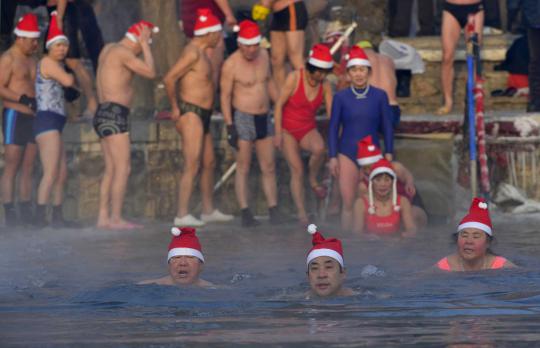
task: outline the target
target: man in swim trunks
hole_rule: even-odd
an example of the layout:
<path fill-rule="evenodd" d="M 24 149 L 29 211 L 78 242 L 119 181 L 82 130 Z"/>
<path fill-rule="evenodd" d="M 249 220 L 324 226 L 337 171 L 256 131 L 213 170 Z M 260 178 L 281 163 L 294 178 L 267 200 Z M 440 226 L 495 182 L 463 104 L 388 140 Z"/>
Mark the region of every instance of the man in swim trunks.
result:
<path fill-rule="evenodd" d="M 396 92 L 397 81 L 394 62 L 390 57 L 377 53 L 369 41 L 361 41 L 356 44 L 363 49 L 371 65 L 371 74 L 369 78 L 369 83 L 374 86 L 384 90 L 388 97 L 388 101 L 392 111 L 393 116 L 393 120 L 392 122 L 395 129 L 400 121 L 401 111 L 397 101 Z"/>
<path fill-rule="evenodd" d="M 197 20 L 194 27 L 194 37 L 183 50 L 182 54 L 173 67 L 169 70 L 164 78 L 164 83 L 172 110 L 171 117 L 182 140 L 182 150 L 184 158 L 184 170 L 181 176 L 179 186 L 179 198 L 177 215 L 174 221 L 175 226 L 202 226 L 207 222 L 220 222 L 233 220 L 233 216 L 222 213 L 213 207 L 213 191 L 215 159 L 212 137 L 209 132 L 210 120 L 214 103 L 214 92 L 215 88 L 212 76 L 212 66 L 205 52 L 207 47 L 216 47 L 221 37 L 222 27 L 218 18 L 207 8 L 197 9 Z M 201 220 L 189 214 L 189 203 L 192 193 L 195 179 L 202 163 L 200 182 L 202 201 L 202 209 Z M 178 81 L 179 86 L 178 95 L 176 85 Z"/>
<path fill-rule="evenodd" d="M 133 97 L 132 81 L 135 74 L 152 80 L 156 75 L 155 65 L 150 47 L 151 33 L 159 31 L 154 25 L 145 21 L 141 21 L 130 27 L 124 38 L 116 43 L 106 44 L 100 55 L 97 76 L 97 90 L 100 103 L 93 121 L 94 128 L 99 137 L 104 156 L 105 168 L 100 187 L 100 200 L 97 224 L 98 228 L 115 229 L 130 229 L 142 227 L 122 219 L 122 209 L 130 168 L 129 110 Z M 136 57 L 142 53 L 143 59 Z"/>
<path fill-rule="evenodd" d="M 323 298 L 339 296 L 350 296 L 358 294 L 350 288 L 344 287 L 344 283 L 346 276 L 346 270 L 344 266 L 343 251 L 341 241 L 335 238 L 325 239 L 321 233 L 317 231 L 317 226 L 313 224 L 308 226 L 308 232 L 313 235 L 312 240 L 313 247 L 310 250 L 307 256 L 307 273 L 310 289 L 306 295 L 307 299 L 318 298 Z"/>
<path fill-rule="evenodd" d="M 252 16 L 254 20 L 265 20 L 272 10 L 273 14 L 272 22 L 270 26 L 271 56 L 273 76 L 279 89 L 285 84 L 286 75 L 286 60 L 287 58 L 293 70 L 298 70 L 302 68 L 304 64 L 305 32 L 308 22 L 308 15 L 305 3 L 301 0 L 261 0 L 260 3 L 254 5 L 252 12 Z"/>
<path fill-rule="evenodd" d="M 277 91 L 271 75 L 268 52 L 260 47 L 261 35 L 257 24 L 249 20 L 241 21 L 237 40 L 239 49 L 226 60 L 223 66 L 221 80 L 221 108 L 228 131 L 228 139 L 231 146 L 237 148 L 237 164 L 235 180 L 235 189 L 237 198 L 241 211 L 241 222 L 243 227 L 257 226 L 259 222 L 254 218 L 248 206 L 248 178 L 251 165 L 252 151 L 254 146 L 262 174 L 262 187 L 265 194 L 269 210 L 271 223 L 278 223 L 277 194 L 273 140 L 274 131 L 270 114 L 270 99 L 276 100 Z"/>
<path fill-rule="evenodd" d="M 35 82 L 37 61 L 34 56 L 38 46 L 38 39 L 40 35 L 37 18 L 34 14 L 26 14 L 19 21 L 14 31 L 16 38 L 13 44 L 0 58 L 0 96 L 3 100 L 3 121 L 4 155 L 5 166 L 0 183 L 6 226 L 14 226 L 18 222 L 13 194 L 16 176 L 22 161 L 21 175 L 19 185 L 19 205 L 22 223 L 32 221 L 31 195 L 32 191 L 32 175 L 37 149 L 33 135 L 33 125 L 36 106 L 34 80 Z"/>
<path fill-rule="evenodd" d="M 137 283 L 142 285 L 149 284 L 184 286 L 209 287 L 213 287 L 213 284 L 199 277 L 203 270 L 204 258 L 202 252 L 202 248 L 194 228 L 185 227 L 181 229 L 174 226 L 171 230 L 173 236 L 168 248 L 168 254 L 167 259 L 169 275 L 160 278 L 143 281 Z"/>
<path fill-rule="evenodd" d="M 480 44 L 481 43 L 484 20 L 484 7 L 483 0 L 445 0 L 443 6 L 441 30 L 442 56 L 441 75 L 442 92 L 444 99 L 444 105 L 437 110 L 437 114 L 442 115 L 450 113 L 453 106 L 454 53 L 460 37 L 460 31 L 466 27 L 469 15 L 474 21 L 474 32 L 478 34 Z M 470 39 L 465 29 L 465 40 Z"/>
<path fill-rule="evenodd" d="M 328 118 L 330 117 L 332 101 L 332 90 L 329 82 L 325 80 L 326 76 L 332 70 L 333 64 L 332 56 L 329 48 L 321 44 L 317 44 L 312 49 L 304 69 L 291 72 L 287 78 L 275 107 L 275 118 L 276 130 L 275 143 L 278 148 L 282 148 L 291 172 L 291 180 L 290 184 L 292 196 L 296 206 L 299 220 L 302 224 L 307 225 L 308 219 L 304 201 L 304 164 L 300 154 L 302 150 L 310 152 L 309 167 L 309 183 L 317 198 L 322 199 L 326 196 L 326 188 L 318 183 L 317 177 L 325 158 L 326 151 L 324 141 L 317 128 L 316 117 L 318 110 L 324 101 Z"/>

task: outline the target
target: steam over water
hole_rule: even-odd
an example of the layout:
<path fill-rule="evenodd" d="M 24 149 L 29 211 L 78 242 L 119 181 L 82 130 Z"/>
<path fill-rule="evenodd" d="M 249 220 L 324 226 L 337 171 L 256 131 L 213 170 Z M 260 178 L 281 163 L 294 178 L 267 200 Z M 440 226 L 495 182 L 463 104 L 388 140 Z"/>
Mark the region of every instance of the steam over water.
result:
<path fill-rule="evenodd" d="M 359 296 L 321 301 L 306 301 L 302 294 L 307 290 L 305 257 L 311 243 L 308 233 L 294 226 L 270 227 L 248 230 L 239 228 L 237 224 L 205 228 L 198 230 L 206 260 L 203 278 L 226 287 L 218 289 L 190 289 L 151 285 L 134 285 L 137 281 L 166 275 L 166 247 L 170 239 L 169 224 L 150 223 L 143 232 L 104 232 L 91 228 L 80 230 L 30 230 L 16 229 L 0 232 L 0 345 L 41 346 L 135 346 L 142 345 L 200 347 L 212 344 L 221 346 L 286 345 L 317 347 L 331 343 L 336 346 L 450 346 L 464 344 L 487 346 L 527 347 L 540 345 L 540 239 L 539 216 L 517 216 L 499 215 L 494 218 L 495 234 L 499 242 L 493 249 L 523 267 L 518 270 L 490 271 L 473 274 L 448 274 L 425 272 L 437 261 L 454 250 L 449 237 L 454 226 L 444 226 L 429 230 L 411 241 L 367 242 L 349 234 L 335 231 L 330 225 L 319 226 L 324 235 L 342 238 L 348 272 L 347 285 L 361 291 Z"/>

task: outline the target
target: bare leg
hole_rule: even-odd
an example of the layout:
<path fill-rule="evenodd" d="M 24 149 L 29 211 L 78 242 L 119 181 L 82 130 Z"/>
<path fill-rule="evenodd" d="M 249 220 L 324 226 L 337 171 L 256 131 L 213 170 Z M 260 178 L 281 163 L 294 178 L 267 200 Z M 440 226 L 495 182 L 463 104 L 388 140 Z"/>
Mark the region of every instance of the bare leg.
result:
<path fill-rule="evenodd" d="M 110 188 L 110 200 L 111 204 L 110 225 L 123 225 L 128 223 L 122 216 L 122 209 L 128 180 L 131 169 L 130 162 L 130 146 L 129 133 L 121 133 L 109 136 L 104 139 L 107 143 L 110 153 L 113 166 L 112 173 L 112 180 Z"/>
<path fill-rule="evenodd" d="M 61 156 L 61 139 L 58 131 L 49 131 L 39 135 L 36 139 L 39 149 L 39 155 L 42 167 L 43 167 L 43 175 L 38 188 L 38 192 L 37 203 L 41 205 L 46 205 L 49 201 L 51 191 L 58 174 L 59 164 Z"/>
<path fill-rule="evenodd" d="M 189 210 L 189 203 L 193 189 L 194 179 L 199 170 L 203 145 L 203 127 L 199 117 L 195 114 L 190 112 L 181 116 L 177 123 L 177 130 L 180 130 L 182 141 L 182 149 L 184 160 L 184 169 L 181 175 L 179 185 L 177 217 L 182 217 L 188 214 Z"/>
<path fill-rule="evenodd" d="M 23 202 L 27 202 L 31 200 L 32 190 L 32 183 L 34 168 L 35 161 L 37 154 L 37 145 L 32 143 L 28 143 L 24 151 L 21 170 L 21 174 L 19 184 L 19 199 Z"/>
<path fill-rule="evenodd" d="M 21 160 L 23 153 L 23 149 L 21 146 L 10 144 L 12 145 L 5 145 L 5 152 L 4 156 L 5 164 L 3 173 L 1 178 L 2 198 L 3 203 L 5 204 L 13 202 L 13 189 L 15 185 L 15 179 Z"/>
<path fill-rule="evenodd" d="M 307 222 L 307 215 L 305 207 L 304 172 L 304 165 L 301 157 L 300 148 L 295 138 L 287 132 L 283 132 L 283 153 L 288 163 L 291 175 L 290 187 L 293 199 L 297 209 L 298 219 L 303 222 Z"/>
<path fill-rule="evenodd" d="M 453 65 L 454 61 L 454 55 L 456 47 L 460 34 L 460 27 L 458 22 L 451 14 L 443 10 L 442 19 L 441 39 L 442 49 L 441 80 L 444 103 L 443 107 L 438 110 L 438 114 L 445 114 L 451 111 L 453 104 L 453 89 L 454 69 Z"/>
<path fill-rule="evenodd" d="M 213 200 L 213 192 L 215 169 L 215 155 L 211 133 L 204 136 L 204 141 L 202 153 L 202 166 L 200 182 L 202 205 L 202 214 L 210 214 L 214 211 Z"/>
<path fill-rule="evenodd" d="M 352 226 L 353 209 L 353 205 L 356 198 L 357 184 L 359 176 L 357 166 L 346 156 L 340 154 L 338 155 L 339 169 L 339 185 L 343 203 L 342 205 L 341 224 L 343 230 L 350 230 Z"/>
<path fill-rule="evenodd" d="M 112 150 L 107 140 L 104 137 L 100 142 L 102 148 L 105 166 L 104 171 L 100 185 L 99 209 L 97 223 L 97 227 L 103 228 L 108 226 L 110 222 L 109 210 L 110 208 L 110 196 L 112 183 L 112 179 L 114 174 L 113 170 L 113 166 L 114 166 L 111 152 Z"/>
<path fill-rule="evenodd" d="M 285 33 L 286 36 L 287 54 L 289 61 L 295 70 L 301 69 L 304 65 L 304 57 L 305 39 L 305 35 L 304 31 L 290 31 Z"/>
<path fill-rule="evenodd" d="M 60 137 L 60 156 L 59 160 L 58 165 L 57 175 L 52 188 L 52 197 L 53 195 L 52 202 L 53 206 L 58 206 L 62 204 L 64 195 L 64 190 L 67 179 L 67 170 L 66 155 L 62 139 Z"/>
<path fill-rule="evenodd" d="M 301 148 L 310 152 L 311 154 L 308 165 L 309 169 L 309 182 L 311 187 L 315 187 L 319 185 L 317 178 L 321 167 L 324 162 L 326 152 L 323 139 L 319 132 L 315 128 L 303 137 L 300 143 Z"/>
<path fill-rule="evenodd" d="M 89 110 L 93 115 L 97 109 L 97 100 L 93 88 L 93 84 L 92 79 L 89 73 L 85 68 L 82 63 L 80 59 L 75 59 L 69 58 L 65 60 L 67 65 L 75 74 L 77 80 L 87 101 L 87 110 Z"/>
<path fill-rule="evenodd" d="M 274 81 L 279 89 L 284 84 L 286 76 L 285 61 L 287 50 L 286 37 L 285 32 L 270 31 L 271 45 L 272 48 L 271 53 L 271 61 Z"/>
<path fill-rule="evenodd" d="M 277 187 L 276 182 L 275 161 L 273 141 L 273 137 L 267 137 L 267 138 L 256 141 L 255 144 L 256 151 L 259 164 L 262 174 L 262 182 L 263 190 L 265 194 L 268 206 L 269 207 L 273 207 L 277 206 Z"/>
<path fill-rule="evenodd" d="M 235 190 L 240 209 L 248 208 L 248 177 L 250 169 L 251 164 L 252 152 L 253 143 L 249 141 L 239 140 L 238 143 L 238 149 L 236 159 L 237 166 L 235 176 Z"/>

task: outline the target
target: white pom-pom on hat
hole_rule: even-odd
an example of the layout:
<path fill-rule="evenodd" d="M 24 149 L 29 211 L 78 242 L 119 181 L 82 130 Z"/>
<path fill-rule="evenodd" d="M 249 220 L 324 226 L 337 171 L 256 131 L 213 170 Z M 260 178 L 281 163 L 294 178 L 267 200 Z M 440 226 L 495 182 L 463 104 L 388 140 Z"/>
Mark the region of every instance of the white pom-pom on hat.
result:
<path fill-rule="evenodd" d="M 317 226 L 314 224 L 310 224 L 307 229 L 308 233 L 311 234 L 315 234 L 317 231 Z"/>
<path fill-rule="evenodd" d="M 159 33 L 160 31 L 159 27 L 155 26 L 152 28 L 152 32 L 155 33 Z"/>
<path fill-rule="evenodd" d="M 234 25 L 233 28 L 233 32 L 237 33 L 238 32 L 240 31 L 240 26 L 238 25 Z"/>
<path fill-rule="evenodd" d="M 171 230 L 171 234 L 175 236 L 180 236 L 181 232 L 181 229 L 177 227 L 172 227 Z"/>
<path fill-rule="evenodd" d="M 483 209 L 487 209 L 488 206 L 487 203 L 484 202 L 480 202 L 478 205 L 479 208 Z"/>

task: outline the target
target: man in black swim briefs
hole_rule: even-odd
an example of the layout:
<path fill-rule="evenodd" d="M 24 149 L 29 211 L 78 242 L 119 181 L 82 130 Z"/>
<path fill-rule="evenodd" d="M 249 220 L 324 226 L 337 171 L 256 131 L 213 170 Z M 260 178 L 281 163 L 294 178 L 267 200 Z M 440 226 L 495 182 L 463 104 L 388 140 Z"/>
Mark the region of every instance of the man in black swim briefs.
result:
<path fill-rule="evenodd" d="M 130 147 L 128 115 L 133 96 L 132 80 L 135 74 L 152 80 L 156 75 L 154 62 L 150 47 L 151 34 L 159 31 L 152 23 L 141 21 L 130 27 L 124 38 L 118 42 L 106 45 L 100 55 L 96 81 L 100 104 L 93 120 L 94 129 L 99 136 L 104 156 L 105 168 L 100 187 L 100 199 L 97 226 L 100 228 L 118 230 L 140 228 L 141 226 L 127 221 L 122 218 L 122 207 L 130 169 Z M 143 59 L 136 57 L 142 53 Z"/>
<path fill-rule="evenodd" d="M 31 202 L 33 168 L 37 152 L 37 148 L 33 135 L 34 114 L 36 110 L 35 89 L 34 85 L 35 81 L 37 61 L 34 56 L 38 46 L 38 41 L 40 34 L 37 18 L 34 14 L 27 14 L 20 18 L 14 31 L 16 38 L 14 43 L 0 58 L 0 94 L 3 104 L 3 116 L 4 158 L 5 164 L 0 184 L 6 226 L 13 226 L 20 222 L 31 222 L 33 218 Z M 13 194 L 16 176 L 22 161 L 22 166 L 19 184 L 19 197 L 20 221 L 17 217 Z"/>

